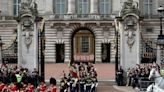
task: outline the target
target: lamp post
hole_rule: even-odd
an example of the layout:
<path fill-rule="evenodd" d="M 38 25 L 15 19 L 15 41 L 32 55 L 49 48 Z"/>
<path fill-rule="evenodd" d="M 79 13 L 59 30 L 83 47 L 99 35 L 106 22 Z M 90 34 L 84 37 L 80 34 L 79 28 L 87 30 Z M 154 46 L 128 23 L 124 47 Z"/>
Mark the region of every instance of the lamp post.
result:
<path fill-rule="evenodd" d="M 118 41 L 119 37 L 118 28 L 115 28 L 115 32 L 116 42 L 116 48 L 115 61 L 115 79 L 117 82 L 117 74 L 119 62 L 118 57 L 119 59 L 118 54 L 119 54 L 118 51 L 118 46 L 119 42 Z M 117 17 L 115 18 L 119 21 L 122 21 L 122 17 Z M 117 22 L 115 26 L 119 26 L 117 24 Z"/>
<path fill-rule="evenodd" d="M 164 9 L 161 5 L 157 10 L 159 14 L 160 22 L 160 35 L 164 35 L 162 33 L 162 21 L 163 17 Z"/>
<path fill-rule="evenodd" d="M 161 6 L 157 10 L 159 14 L 159 19 L 160 19 L 160 34 L 158 35 L 158 38 L 157 38 L 157 44 L 159 48 L 159 50 L 161 50 L 161 51 L 159 51 L 160 52 L 158 61 L 160 59 L 161 60 L 160 56 L 161 57 L 161 54 L 162 54 L 161 51 L 162 51 L 162 47 L 164 47 L 164 35 L 163 35 L 163 30 L 162 30 L 162 19 L 163 19 L 164 15 L 163 15 L 164 14 L 164 8 Z M 158 52 L 158 51 L 157 51 Z"/>
<path fill-rule="evenodd" d="M 0 60 L 3 65 L 3 61 L 1 60 L 3 60 L 2 55 L 2 44 L 3 46 L 2 40 L 0 35 Z"/>

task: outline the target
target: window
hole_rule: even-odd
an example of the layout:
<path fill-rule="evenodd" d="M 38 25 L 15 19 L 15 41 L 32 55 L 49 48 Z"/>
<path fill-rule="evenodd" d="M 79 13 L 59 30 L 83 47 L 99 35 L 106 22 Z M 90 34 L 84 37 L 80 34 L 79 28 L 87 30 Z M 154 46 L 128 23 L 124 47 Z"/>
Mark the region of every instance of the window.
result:
<path fill-rule="evenodd" d="M 79 0 L 78 5 L 78 13 L 81 14 L 88 14 L 89 12 L 89 0 Z"/>
<path fill-rule="evenodd" d="M 91 54 L 95 53 L 94 52 L 94 40 L 93 35 L 90 31 L 86 30 L 81 30 L 76 33 L 74 39 L 73 37 L 74 45 L 73 43 L 74 47 L 74 54 L 83 55 L 84 54 L 88 54 L 86 55 Z"/>
<path fill-rule="evenodd" d="M 153 33 L 153 29 L 151 28 L 147 28 L 146 31 L 148 33 Z"/>
<path fill-rule="evenodd" d="M 81 44 L 82 48 L 81 46 L 81 52 L 84 53 L 88 53 L 89 51 L 89 37 L 87 36 L 82 36 L 81 39 Z"/>
<path fill-rule="evenodd" d="M 112 1 L 110 0 L 100 0 L 99 3 L 100 8 L 99 6 L 100 15 L 101 14 L 110 14 L 111 12 L 111 7 L 112 3 L 111 5 Z"/>
<path fill-rule="evenodd" d="M 21 2 L 21 0 L 14 0 L 13 5 L 13 15 L 16 16 L 18 15 Z"/>
<path fill-rule="evenodd" d="M 67 5 L 66 2 L 67 4 L 66 0 L 53 0 L 53 8 L 55 13 L 58 14 L 65 14 L 66 12 Z"/>
<path fill-rule="evenodd" d="M 144 2 L 143 9 L 143 14 L 147 16 L 153 15 L 153 0 L 144 0 L 143 4 Z"/>

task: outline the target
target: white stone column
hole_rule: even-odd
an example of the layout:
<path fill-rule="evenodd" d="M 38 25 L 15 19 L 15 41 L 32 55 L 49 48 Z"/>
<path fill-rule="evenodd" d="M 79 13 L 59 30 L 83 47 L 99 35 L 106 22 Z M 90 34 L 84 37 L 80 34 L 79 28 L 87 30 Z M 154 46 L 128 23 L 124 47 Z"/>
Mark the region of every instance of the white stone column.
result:
<path fill-rule="evenodd" d="M 159 44 L 157 47 L 157 61 L 156 61 L 159 65 L 161 61 L 161 52 Z"/>
<path fill-rule="evenodd" d="M 75 0 L 68 0 L 68 9 L 67 14 L 75 14 L 75 7 L 76 3 L 75 5 Z"/>
<path fill-rule="evenodd" d="M 34 23 L 34 60 L 33 67 L 37 69 L 38 65 L 38 32 L 37 23 Z"/>
<path fill-rule="evenodd" d="M 124 23 L 126 22 L 121 22 L 119 23 L 120 37 L 120 62 L 121 60 L 120 64 L 126 71 L 129 68 L 135 67 L 137 63 L 138 65 L 140 62 L 140 31 L 138 17 L 139 16 L 131 15 L 132 16 L 135 18 L 132 20 L 136 21 L 136 25 L 133 26 L 137 28 L 135 30 L 128 28 L 130 29 L 125 29 L 125 25 Z M 130 32 L 133 32 L 132 35 L 129 35 Z M 126 18 L 131 18 L 128 16 L 126 16 Z M 125 19 L 129 21 L 131 20 L 129 19 Z"/>
<path fill-rule="evenodd" d="M 18 66 L 20 66 L 24 68 L 28 68 L 30 72 L 34 70 L 35 67 L 37 70 L 38 66 L 38 34 L 37 25 L 36 21 L 33 25 L 33 29 L 32 30 L 28 30 L 28 29 L 23 31 L 23 25 L 20 24 L 22 23 L 19 23 L 17 29 L 18 27 Z M 28 44 L 27 41 L 28 41 L 27 38 L 28 34 L 30 37 L 31 43 Z M 26 46 L 30 45 L 29 46 L 29 47 Z"/>
<path fill-rule="evenodd" d="M 45 2 L 45 13 L 48 14 L 46 13 L 50 14 L 53 14 L 53 3 L 54 5 L 53 0 L 44 0 Z"/>
<path fill-rule="evenodd" d="M 91 4 L 90 5 L 90 14 L 98 14 L 98 0 L 90 0 Z"/>
<path fill-rule="evenodd" d="M 22 43 L 21 37 L 22 39 L 21 33 L 22 35 L 21 30 L 21 25 L 20 22 L 17 26 L 18 38 L 18 54 L 17 52 L 18 56 L 18 67 L 21 66 L 22 58 L 22 50 L 21 52 L 22 48 L 22 44 L 21 41 Z"/>
<path fill-rule="evenodd" d="M 124 52 L 124 46 L 123 48 L 124 45 L 123 40 L 124 42 L 124 38 L 123 35 L 120 35 L 120 65 L 124 65 L 124 54 L 125 50 Z M 124 34 L 123 26 L 121 22 L 119 22 L 119 32 L 120 34 Z M 123 66 L 123 68 L 124 68 L 124 67 Z"/>

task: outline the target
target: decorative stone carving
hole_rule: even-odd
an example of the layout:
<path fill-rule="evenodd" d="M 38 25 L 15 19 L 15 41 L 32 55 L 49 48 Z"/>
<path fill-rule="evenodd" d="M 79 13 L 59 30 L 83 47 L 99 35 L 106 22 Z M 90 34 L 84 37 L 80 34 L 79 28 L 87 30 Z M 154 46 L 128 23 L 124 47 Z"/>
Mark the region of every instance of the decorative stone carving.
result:
<path fill-rule="evenodd" d="M 27 53 L 29 53 L 29 48 L 32 42 L 32 40 L 33 32 L 32 34 L 33 28 L 33 24 L 34 24 L 32 19 L 29 17 L 24 17 L 22 20 L 22 26 L 23 24 L 22 28 L 23 27 L 22 31 L 23 29 L 22 36 L 24 36 L 24 41 L 25 45 L 27 48 Z"/>
<path fill-rule="evenodd" d="M 109 27 L 105 26 L 104 28 L 103 26 L 103 34 L 105 38 L 108 38 L 109 36 Z"/>
<path fill-rule="evenodd" d="M 20 17 L 25 14 L 31 14 L 37 16 L 38 16 L 37 5 L 35 2 L 35 0 L 22 0 L 21 4 L 20 13 Z"/>
<path fill-rule="evenodd" d="M 57 36 L 58 38 L 62 38 L 63 34 L 63 28 L 60 26 L 59 26 L 55 29 L 57 29 Z"/>
<path fill-rule="evenodd" d="M 138 2 L 134 2 L 133 0 L 126 0 L 128 1 L 124 2 L 122 9 L 120 13 L 121 16 L 125 15 L 129 13 L 134 13 L 138 15 L 139 15 Z"/>
<path fill-rule="evenodd" d="M 32 42 L 32 35 L 33 37 L 32 29 L 24 29 L 26 30 L 22 33 L 24 37 L 24 42 L 27 48 L 27 53 L 29 53 L 29 48 Z"/>
<path fill-rule="evenodd" d="M 124 21 L 124 29 L 126 32 L 127 39 L 127 43 L 130 49 L 130 52 L 133 45 L 135 42 L 135 32 L 137 28 L 137 19 L 133 16 L 129 16 L 125 18 Z"/>

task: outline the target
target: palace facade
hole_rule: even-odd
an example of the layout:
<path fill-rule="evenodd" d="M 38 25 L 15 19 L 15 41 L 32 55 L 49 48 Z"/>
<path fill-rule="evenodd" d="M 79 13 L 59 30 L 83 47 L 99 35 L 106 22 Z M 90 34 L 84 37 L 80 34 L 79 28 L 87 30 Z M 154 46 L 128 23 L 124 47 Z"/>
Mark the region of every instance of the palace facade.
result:
<path fill-rule="evenodd" d="M 72 60 L 76 62 L 93 62 L 97 63 L 106 62 L 111 62 L 111 63 L 115 62 L 116 50 L 116 36 L 115 19 L 119 14 L 122 8 L 124 3 L 126 0 L 33 0 L 37 3 L 39 15 L 43 17 L 45 21 L 45 61 L 48 62 L 57 63 L 68 62 Z M 140 16 L 142 19 L 140 22 L 140 53 L 140 62 L 152 62 L 157 60 L 156 41 L 158 36 L 160 32 L 160 24 L 157 9 L 160 5 L 164 7 L 164 0 L 132 0 L 134 2 L 136 2 L 140 12 Z M 18 16 L 21 0 L 0 0 L 0 35 L 3 43 L 2 50 L 4 51 L 3 58 L 7 57 L 7 59 L 16 57 L 17 52 L 15 50 L 17 49 L 11 50 L 12 46 L 16 39 L 17 35 L 17 23 L 14 17 Z M 121 55 L 119 52 L 119 58 Z M 127 0 L 127 1 L 131 1 L 131 0 Z M 164 58 L 164 52 L 163 55 Z"/>

